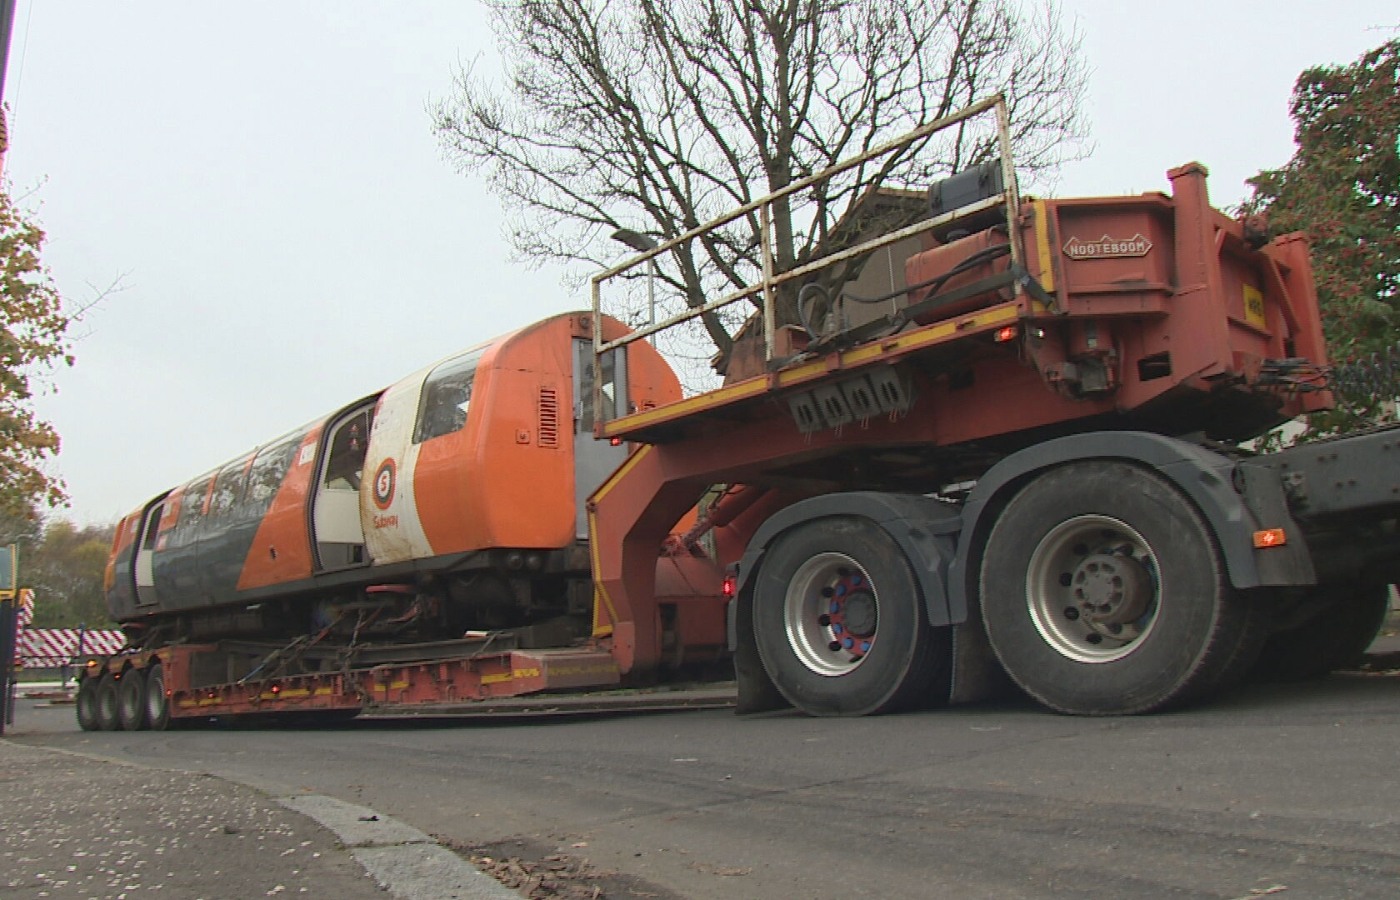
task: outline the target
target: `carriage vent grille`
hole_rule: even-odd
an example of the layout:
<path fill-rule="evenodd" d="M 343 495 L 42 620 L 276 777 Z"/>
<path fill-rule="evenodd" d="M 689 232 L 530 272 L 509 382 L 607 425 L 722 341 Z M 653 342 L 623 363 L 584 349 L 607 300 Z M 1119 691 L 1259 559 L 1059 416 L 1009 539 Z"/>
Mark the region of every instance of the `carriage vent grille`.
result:
<path fill-rule="evenodd" d="M 557 391 L 551 387 L 541 387 L 539 392 L 538 415 L 538 440 L 539 446 L 547 448 L 554 448 L 558 446 L 559 429 L 559 413 Z"/>

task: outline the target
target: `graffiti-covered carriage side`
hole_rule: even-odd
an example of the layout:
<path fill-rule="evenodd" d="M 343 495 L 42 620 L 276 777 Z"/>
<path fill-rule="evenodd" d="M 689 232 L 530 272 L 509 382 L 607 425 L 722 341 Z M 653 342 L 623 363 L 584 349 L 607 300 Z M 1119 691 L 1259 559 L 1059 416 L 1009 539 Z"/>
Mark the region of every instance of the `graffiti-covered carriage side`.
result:
<path fill-rule="evenodd" d="M 590 599 L 583 500 L 624 459 L 627 447 L 592 440 L 593 358 L 590 314 L 559 315 L 456 354 L 152 499 L 121 521 L 108 562 L 107 597 L 112 615 L 130 631 L 204 639 L 239 634 L 301 634 L 313 629 L 348 628 L 360 633 L 458 634 L 467 629 L 524 626 L 571 616 L 584 623 Z M 649 345 L 634 344 L 617 372 L 604 372 L 603 397 L 621 413 L 679 399 L 679 383 L 664 361 Z M 605 318 L 605 339 L 624 333 L 621 324 Z"/>
<path fill-rule="evenodd" d="M 312 569 L 305 525 L 305 507 L 311 470 L 307 463 L 314 455 L 326 420 L 318 420 L 257 448 L 235 460 L 156 497 L 124 518 L 119 526 L 107 572 L 107 597 L 110 612 L 117 621 L 125 622 L 163 614 L 216 607 L 238 601 L 241 591 L 309 579 Z"/>

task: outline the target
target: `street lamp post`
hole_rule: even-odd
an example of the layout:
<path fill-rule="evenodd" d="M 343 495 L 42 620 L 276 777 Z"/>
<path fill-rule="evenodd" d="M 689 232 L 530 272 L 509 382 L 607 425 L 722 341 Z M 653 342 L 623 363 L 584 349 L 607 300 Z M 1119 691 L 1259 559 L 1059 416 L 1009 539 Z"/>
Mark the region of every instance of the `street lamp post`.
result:
<path fill-rule="evenodd" d="M 651 236 L 626 228 L 615 231 L 611 238 L 639 252 L 645 252 L 653 250 L 659 245 Z M 655 325 L 655 296 L 654 283 L 659 271 L 654 257 L 648 261 L 649 265 L 647 281 L 648 313 L 648 326 Z M 649 338 L 650 344 L 656 345 L 656 337 L 653 333 Z"/>

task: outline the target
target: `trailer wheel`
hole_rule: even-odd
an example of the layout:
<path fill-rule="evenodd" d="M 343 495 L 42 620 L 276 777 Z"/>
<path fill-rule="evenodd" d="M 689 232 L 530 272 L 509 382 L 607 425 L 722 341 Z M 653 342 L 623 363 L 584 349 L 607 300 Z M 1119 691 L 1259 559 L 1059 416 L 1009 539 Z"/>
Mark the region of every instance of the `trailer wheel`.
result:
<path fill-rule="evenodd" d="M 99 679 L 96 690 L 96 715 L 98 728 L 103 731 L 113 731 L 120 730 L 121 726 L 118 701 L 118 681 L 110 672 L 106 672 Z"/>
<path fill-rule="evenodd" d="M 157 661 L 149 668 L 146 678 L 146 689 L 144 693 L 146 716 L 149 726 L 153 730 L 163 731 L 170 727 L 171 721 L 168 696 L 167 698 L 163 666 Z"/>
<path fill-rule="evenodd" d="M 78 724 L 83 731 L 96 731 L 101 729 L 98 713 L 98 678 L 85 677 L 80 680 L 76 698 L 76 712 Z"/>
<path fill-rule="evenodd" d="M 122 730 L 131 731 L 146 730 L 149 726 L 146 704 L 145 689 L 145 679 L 141 671 L 133 668 L 126 672 L 117 687 L 118 719 Z"/>
<path fill-rule="evenodd" d="M 1142 713 L 1199 698 L 1236 680 L 1250 667 L 1266 632 L 1263 608 L 1234 594 L 1210 530 L 1192 504 L 1160 476 L 1124 462 L 1078 462 L 1051 470 L 1026 485 L 1003 510 L 988 538 L 981 564 L 981 601 L 988 637 L 1005 670 L 1028 694 L 1054 710 L 1073 714 L 1106 715 Z"/>
<path fill-rule="evenodd" d="M 1335 670 L 1355 666 L 1383 628 L 1390 609 L 1390 585 L 1346 585 L 1319 589 L 1335 596 L 1324 610 L 1301 624 L 1270 634 L 1251 673 L 1260 680 L 1288 682 L 1318 679 Z"/>
<path fill-rule="evenodd" d="M 809 714 L 825 716 L 879 714 L 931 701 L 939 659 L 947 659 L 945 630 L 936 633 L 928 623 L 918 586 L 903 553 L 885 532 L 867 520 L 854 517 L 832 517 L 807 523 L 780 536 L 766 553 L 755 586 L 753 619 L 755 642 L 764 666 L 779 691 L 791 704 Z"/>

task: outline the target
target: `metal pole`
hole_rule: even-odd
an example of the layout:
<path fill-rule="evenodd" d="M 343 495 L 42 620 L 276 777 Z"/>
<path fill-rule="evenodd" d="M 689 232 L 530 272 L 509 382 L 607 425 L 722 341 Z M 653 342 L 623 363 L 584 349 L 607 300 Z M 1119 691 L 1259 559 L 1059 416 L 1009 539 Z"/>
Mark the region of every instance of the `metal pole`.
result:
<path fill-rule="evenodd" d="M 648 326 L 654 326 L 656 321 L 655 316 L 655 281 L 659 273 L 658 267 L 655 258 L 649 260 L 650 269 L 647 283 L 648 295 Z M 656 336 L 653 332 L 649 339 L 652 345 L 656 346 Z"/>
<path fill-rule="evenodd" d="M 4 102 L 5 75 L 7 70 L 16 0 L 0 0 L 0 173 L 3 173 L 9 144 L 8 117 Z"/>
<path fill-rule="evenodd" d="M 0 104 L 4 99 L 5 78 L 7 69 L 16 4 L 16 0 L 0 0 Z"/>
<path fill-rule="evenodd" d="M 657 249 L 658 245 L 655 239 L 646 234 L 629 229 L 619 229 L 611 235 L 612 239 L 644 254 Z M 648 258 L 649 266 L 647 284 L 648 310 L 648 326 L 654 326 L 656 322 L 655 313 L 655 282 L 659 274 L 659 268 L 654 256 Z M 651 345 L 656 346 L 656 337 L 654 333 L 649 338 Z"/>
<path fill-rule="evenodd" d="M 772 239 L 772 210 L 770 205 L 766 203 L 760 207 L 760 238 L 762 250 L 763 304 L 762 311 L 763 317 L 765 356 L 765 368 L 774 360 L 776 335 L 776 295 L 774 289 L 774 265 Z"/>
<path fill-rule="evenodd" d="M 1020 201 L 1015 167 L 1013 162 L 1009 110 L 999 94 L 995 107 L 1002 174 L 1003 188 L 1005 199 L 1012 269 L 1021 269 L 1024 265 L 1020 233 L 1016 225 Z M 1021 281 L 1017 279 L 1013 284 L 1013 295 L 1020 296 L 1023 290 Z"/>
<path fill-rule="evenodd" d="M 78 630 L 76 653 L 77 664 L 81 667 L 85 656 L 85 645 L 86 627 L 85 623 L 80 623 Z M 63 687 L 66 688 L 67 675 L 63 679 Z M 70 658 L 70 666 L 73 660 Z"/>
<path fill-rule="evenodd" d="M 15 702 L 13 673 L 15 660 L 18 606 L 13 599 L 0 600 L 0 735 L 4 734 L 5 726 L 13 724 Z"/>

